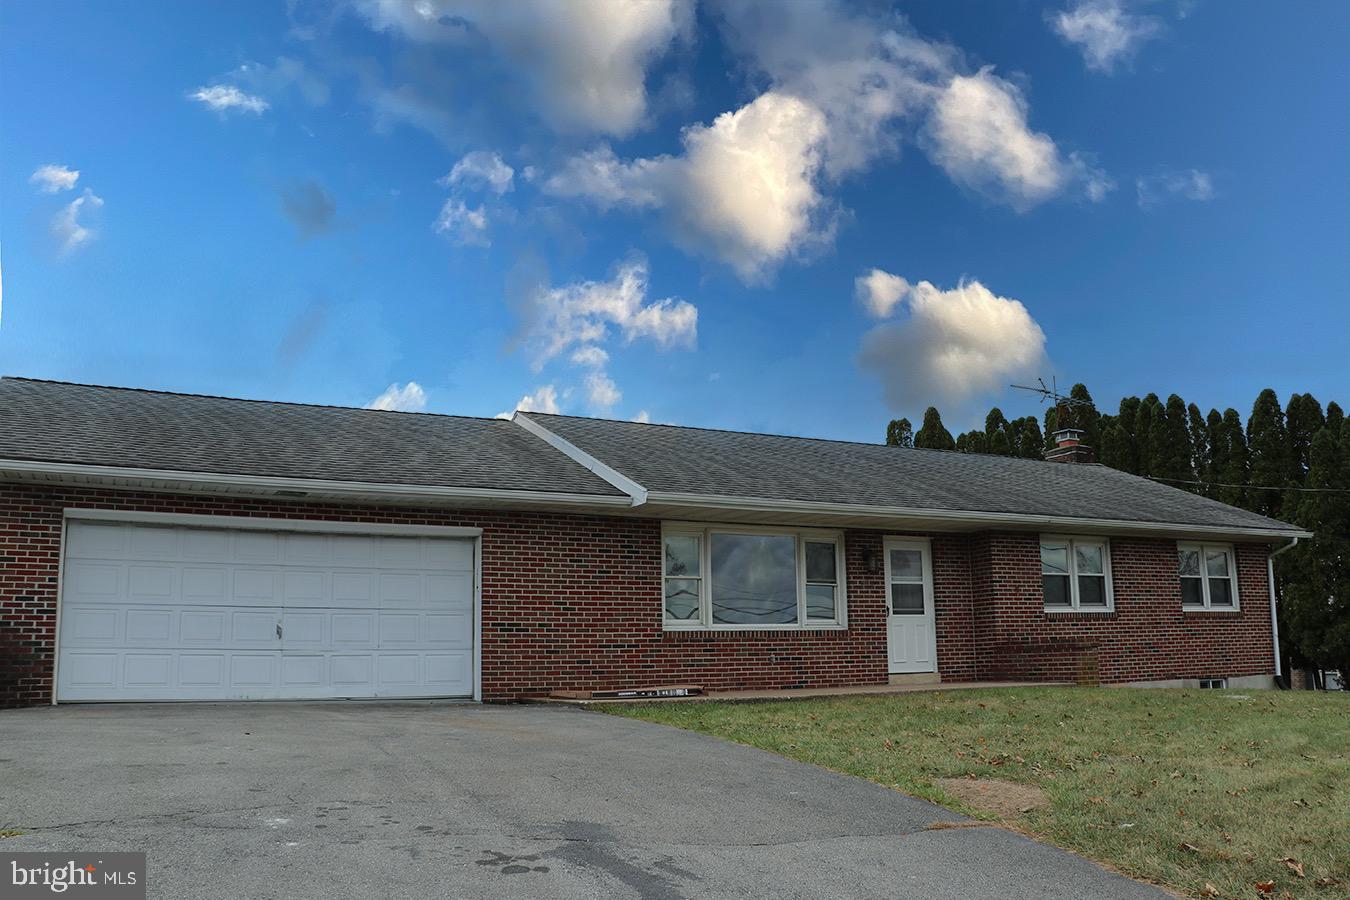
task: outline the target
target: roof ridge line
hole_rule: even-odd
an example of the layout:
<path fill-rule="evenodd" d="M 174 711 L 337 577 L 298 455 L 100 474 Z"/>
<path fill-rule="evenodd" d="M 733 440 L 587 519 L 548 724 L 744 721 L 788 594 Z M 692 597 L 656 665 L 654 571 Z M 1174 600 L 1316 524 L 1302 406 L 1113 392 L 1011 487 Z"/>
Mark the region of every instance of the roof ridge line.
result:
<path fill-rule="evenodd" d="M 509 420 L 551 446 L 631 498 L 633 506 L 641 506 L 647 502 L 648 492 L 646 487 L 530 418 L 524 412 L 517 410 Z"/>
<path fill-rule="evenodd" d="M 359 412 L 394 413 L 402 415 L 482 421 L 497 421 L 500 417 L 474 416 L 421 411 L 379 409 L 364 407 L 294 401 L 262 399 L 190 392 L 172 391 L 159 389 L 75 382 L 56 379 L 43 379 L 20 376 L 6 375 L 0 377 L 0 381 L 10 381 L 89 388 L 176 397 L 229 401 L 233 402 L 343 410 Z"/>

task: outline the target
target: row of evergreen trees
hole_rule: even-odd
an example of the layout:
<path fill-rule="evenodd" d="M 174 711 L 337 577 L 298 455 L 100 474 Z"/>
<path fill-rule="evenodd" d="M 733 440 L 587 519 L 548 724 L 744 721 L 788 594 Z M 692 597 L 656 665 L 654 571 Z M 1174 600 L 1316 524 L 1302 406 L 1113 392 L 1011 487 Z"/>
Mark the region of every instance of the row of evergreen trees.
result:
<path fill-rule="evenodd" d="M 951 436 L 935 406 L 928 409 L 917 433 L 906 418 L 889 422 L 887 444 L 1039 459 L 1061 425 L 1080 429 L 1100 463 L 1301 526 L 1317 535 L 1276 558 L 1282 651 L 1300 662 L 1350 673 L 1350 430 L 1341 407 L 1333 401 L 1324 407 L 1310 394 L 1293 394 L 1283 408 L 1274 390 L 1261 391 L 1246 422 L 1235 408 L 1203 412 L 1174 393 L 1163 402 L 1156 394 L 1122 399 L 1115 414 L 1099 412 L 1086 386 L 1077 383 L 1069 393 L 1073 403 L 1047 409 L 1042 421 L 1031 415 L 1009 420 L 998 407 L 989 411 L 983 428 Z"/>

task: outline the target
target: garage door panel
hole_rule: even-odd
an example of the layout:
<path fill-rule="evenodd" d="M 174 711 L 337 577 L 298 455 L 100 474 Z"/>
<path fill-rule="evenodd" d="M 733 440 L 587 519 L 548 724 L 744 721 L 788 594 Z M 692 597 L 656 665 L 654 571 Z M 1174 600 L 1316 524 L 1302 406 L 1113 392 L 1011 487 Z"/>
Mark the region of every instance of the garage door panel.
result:
<path fill-rule="evenodd" d="M 350 649 L 374 649 L 376 641 L 376 615 L 372 612 L 333 612 L 331 619 L 331 626 L 332 641 L 335 648 Z"/>
<path fill-rule="evenodd" d="M 165 646 L 175 641 L 174 624 L 179 614 L 177 610 L 159 609 L 128 609 L 125 613 L 126 629 L 125 633 L 127 645 L 145 645 Z"/>
<path fill-rule="evenodd" d="M 68 564 L 62 590 L 66 597 L 82 602 L 111 601 L 115 602 L 121 599 L 122 593 L 124 567 L 120 565 L 82 561 L 78 561 Z"/>
<path fill-rule="evenodd" d="M 115 608 L 95 606 L 96 607 L 68 607 L 63 611 L 62 630 L 63 637 L 70 646 L 106 646 L 120 644 L 123 639 L 121 612 Z"/>
<path fill-rule="evenodd" d="M 127 599 L 134 603 L 142 604 L 159 603 L 174 603 L 179 593 L 177 578 L 180 570 L 171 566 L 156 566 L 130 565 L 127 571 Z"/>
<path fill-rule="evenodd" d="M 71 521 L 67 530 L 62 581 L 58 698 L 62 700 L 174 700 L 361 697 L 465 696 L 473 692 L 473 543 L 468 540 L 230 530 Z"/>
<path fill-rule="evenodd" d="M 250 569 L 237 569 L 233 571 L 230 604 L 239 605 L 272 606 L 279 605 L 279 592 L 278 587 L 279 573 L 273 571 Z"/>

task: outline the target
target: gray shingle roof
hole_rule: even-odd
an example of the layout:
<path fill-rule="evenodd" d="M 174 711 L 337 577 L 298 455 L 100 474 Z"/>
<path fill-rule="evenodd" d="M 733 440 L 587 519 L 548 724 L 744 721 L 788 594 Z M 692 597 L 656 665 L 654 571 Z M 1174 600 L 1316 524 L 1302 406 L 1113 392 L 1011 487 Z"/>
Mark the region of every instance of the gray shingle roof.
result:
<path fill-rule="evenodd" d="M 375 483 L 619 496 L 623 493 L 517 425 L 503 420 L 255 401 L 11 378 L 0 379 L 0 458 L 151 469 Z"/>
<path fill-rule="evenodd" d="M 1013 514 L 1231 528 L 1300 531 L 1293 526 L 1104 466 L 1051 462 L 847 442 L 529 413 L 531 419 L 652 491 L 910 509 Z"/>

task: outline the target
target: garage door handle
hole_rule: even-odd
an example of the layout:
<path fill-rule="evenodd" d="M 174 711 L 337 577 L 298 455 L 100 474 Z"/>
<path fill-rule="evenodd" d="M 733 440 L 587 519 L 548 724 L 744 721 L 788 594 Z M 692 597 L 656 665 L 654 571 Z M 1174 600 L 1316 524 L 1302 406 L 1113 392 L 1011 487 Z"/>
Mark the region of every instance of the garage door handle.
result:
<path fill-rule="evenodd" d="M 276 625 L 276 635 L 279 640 L 282 639 L 283 631 L 282 625 L 278 622 Z"/>

